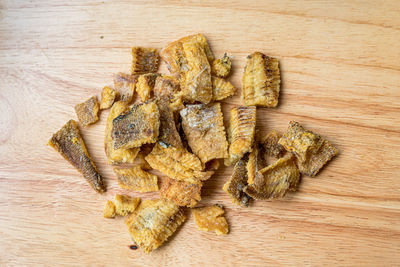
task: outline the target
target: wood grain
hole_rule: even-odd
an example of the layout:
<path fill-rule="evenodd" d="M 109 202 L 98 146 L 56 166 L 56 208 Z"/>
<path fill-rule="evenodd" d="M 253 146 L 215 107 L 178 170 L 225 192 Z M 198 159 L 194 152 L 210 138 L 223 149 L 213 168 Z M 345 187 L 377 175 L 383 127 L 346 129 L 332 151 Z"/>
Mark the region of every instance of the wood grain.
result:
<path fill-rule="evenodd" d="M 236 1 L 98 1 L 2 0 L 0 4 L 0 204 L 0 266 L 215 266 L 400 266 L 400 71 L 400 1 L 393 1 Z M 82 130 L 89 150 L 108 183 L 108 192 L 104 195 L 96 194 L 73 168 L 46 144 L 51 135 L 68 120 L 75 117 L 73 106 L 93 95 L 99 95 L 103 86 L 112 83 L 112 73 L 130 70 L 130 47 L 137 45 L 161 48 L 177 38 L 201 31 L 206 35 L 216 56 L 226 52 L 233 57 L 234 72 L 230 80 L 239 89 L 246 55 L 254 51 L 260 51 L 280 59 L 283 80 L 280 104 L 277 109 L 258 109 L 257 127 L 262 133 L 274 128 L 284 132 L 290 120 L 296 120 L 324 136 L 339 148 L 342 153 L 315 178 L 304 177 L 299 191 L 280 201 L 259 201 L 247 209 L 235 206 L 220 188 L 233 169 L 221 168 L 215 176 L 205 184 L 201 204 L 220 203 L 225 206 L 231 233 L 222 237 L 196 230 L 192 216 L 166 245 L 149 255 L 128 249 L 131 242 L 122 219 L 108 220 L 102 218 L 102 207 L 119 189 L 111 167 L 107 165 L 103 147 L 104 126 L 108 111 L 102 112 L 100 122 Z M 229 108 L 240 104 L 239 96 L 223 101 L 227 121 Z M 135 194 L 144 198 L 156 197 L 157 193 Z M 166 72 L 164 64 L 160 70 Z"/>

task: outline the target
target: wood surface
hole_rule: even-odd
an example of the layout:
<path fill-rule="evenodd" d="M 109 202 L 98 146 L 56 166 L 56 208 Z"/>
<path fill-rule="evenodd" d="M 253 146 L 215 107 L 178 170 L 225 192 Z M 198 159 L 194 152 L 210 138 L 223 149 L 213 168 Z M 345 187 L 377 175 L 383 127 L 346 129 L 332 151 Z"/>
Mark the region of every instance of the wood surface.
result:
<path fill-rule="evenodd" d="M 0 266 L 400 266 L 400 1 L 387 1 L 235 1 L 106 1 L 0 0 L 0 19 Z M 319 133 L 338 147 L 340 154 L 315 178 L 303 177 L 299 191 L 282 200 L 254 202 L 248 209 L 235 206 L 221 188 L 233 169 L 223 167 L 205 185 L 201 205 L 219 203 L 224 205 L 231 234 L 224 236 L 198 231 L 189 212 L 187 221 L 165 246 L 148 255 L 128 248 L 131 241 L 122 219 L 103 219 L 102 214 L 104 203 L 118 192 L 126 192 L 119 188 L 111 166 L 107 165 L 103 145 L 104 127 L 108 111 L 102 112 L 100 121 L 92 126 L 82 129 L 89 151 L 108 184 L 108 192 L 103 195 L 95 193 L 73 167 L 45 143 L 68 120 L 76 117 L 73 107 L 93 95 L 99 96 L 103 85 L 112 84 L 112 75 L 120 71 L 128 71 L 131 63 L 130 47 L 137 45 L 160 48 L 181 37 L 198 32 L 205 33 L 217 58 L 226 52 L 233 57 L 234 72 L 230 80 L 240 91 L 242 74 L 246 56 L 256 50 L 280 59 L 282 78 L 282 87 L 279 107 L 274 109 L 261 108 L 257 110 L 257 127 L 262 133 L 274 128 L 283 133 L 290 120 L 297 120 L 306 127 Z M 222 101 L 227 122 L 229 109 L 240 104 L 239 96 Z M 133 194 L 145 198 L 158 197 L 157 193 Z M 168 72 L 163 64 L 160 71 Z"/>

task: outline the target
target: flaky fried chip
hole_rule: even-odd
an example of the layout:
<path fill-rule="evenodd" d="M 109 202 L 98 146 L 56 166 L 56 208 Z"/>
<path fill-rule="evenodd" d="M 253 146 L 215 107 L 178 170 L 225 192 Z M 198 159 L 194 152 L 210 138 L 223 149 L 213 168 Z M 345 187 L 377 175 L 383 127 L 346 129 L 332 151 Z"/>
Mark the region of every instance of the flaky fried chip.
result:
<path fill-rule="evenodd" d="M 222 78 L 226 78 L 230 73 L 232 64 L 231 59 L 227 56 L 226 52 L 223 57 L 220 59 L 216 59 L 212 62 L 211 67 L 211 71 L 212 75 Z"/>
<path fill-rule="evenodd" d="M 180 90 L 179 85 L 179 81 L 175 78 L 171 76 L 163 75 L 161 75 L 156 78 L 154 88 L 154 94 L 156 97 L 163 98 L 167 98 L 171 99 L 173 96 L 175 94 Z"/>
<path fill-rule="evenodd" d="M 186 182 L 173 179 L 167 177 L 164 182 L 160 190 L 160 197 L 173 201 L 176 205 L 181 206 L 194 207 L 197 203 L 197 202 L 201 200 L 201 191 L 202 183 L 194 184 Z"/>
<path fill-rule="evenodd" d="M 228 136 L 230 144 L 229 149 L 229 158 L 224 161 L 225 165 L 229 166 L 233 163 L 237 162 L 244 154 L 250 151 L 254 141 L 255 130 L 256 120 L 256 107 L 252 106 L 248 107 L 242 106 L 232 108 L 231 112 L 230 125 L 228 132 Z"/>
<path fill-rule="evenodd" d="M 138 77 L 138 80 L 136 86 L 136 91 L 140 97 L 142 101 L 143 102 L 144 102 L 150 99 L 151 97 L 152 92 L 155 85 L 156 78 L 160 75 L 156 73 L 146 73 L 148 74 L 143 74 Z"/>
<path fill-rule="evenodd" d="M 129 112 L 120 115 L 113 120 L 113 125 L 112 136 L 114 149 L 125 148 L 139 147 L 143 144 L 150 143 L 154 143 L 157 139 L 159 132 L 159 113 L 157 105 L 153 102 L 134 105 Z"/>
<path fill-rule="evenodd" d="M 223 120 L 223 115 L 221 111 L 221 107 L 219 103 L 206 105 L 202 104 L 191 105 L 187 105 L 186 108 L 180 111 L 182 122 L 182 126 L 189 145 L 191 149 L 200 159 L 204 164 L 210 160 L 218 158 L 227 158 L 228 154 L 227 150 L 228 146 Z"/>
<path fill-rule="evenodd" d="M 75 105 L 75 111 L 77 115 L 79 122 L 82 126 L 86 126 L 94 123 L 98 121 L 99 118 L 98 115 L 100 107 L 96 96 L 92 96 L 92 97 L 85 101 L 85 102 Z"/>
<path fill-rule="evenodd" d="M 115 205 L 112 201 L 108 200 L 105 206 L 103 213 L 104 218 L 114 218 L 116 215 L 116 209 Z"/>
<path fill-rule="evenodd" d="M 129 103 L 133 100 L 133 96 L 135 91 L 137 79 L 137 76 L 123 73 L 119 73 L 115 75 L 114 76 L 114 87 L 117 92 L 118 92 L 120 101 L 124 101 Z"/>
<path fill-rule="evenodd" d="M 255 52 L 247 57 L 247 62 L 244 71 L 242 85 L 242 93 L 241 97 L 244 105 L 250 106 L 277 107 L 280 89 L 280 73 L 278 60 L 274 58 L 266 56 L 259 52 Z"/>
<path fill-rule="evenodd" d="M 146 160 L 153 169 L 157 169 L 164 174 L 174 179 L 188 182 L 198 184 L 202 181 L 207 180 L 215 172 L 211 171 L 202 171 L 203 169 L 202 163 L 198 157 L 184 149 L 179 149 L 172 146 L 168 146 L 163 143 L 157 143 L 150 154 L 146 156 Z"/>
<path fill-rule="evenodd" d="M 157 176 L 149 173 L 143 170 L 141 166 L 134 166 L 130 168 L 114 168 L 114 172 L 116 173 L 120 187 L 131 190 L 139 192 L 151 192 L 159 190 L 158 185 L 158 180 Z"/>
<path fill-rule="evenodd" d="M 217 205 L 208 206 L 200 208 L 196 208 L 192 210 L 194 216 L 195 222 L 199 230 L 206 231 L 214 231 L 218 235 L 224 235 L 228 234 L 229 230 L 228 224 L 224 216 L 224 211 L 221 205 L 215 204 Z"/>
<path fill-rule="evenodd" d="M 129 230 L 131 236 L 135 243 L 146 253 L 148 253 L 162 245 L 177 229 L 186 219 L 182 209 L 171 201 L 159 199 L 152 200 L 146 200 L 141 203 L 135 213 L 130 216 L 126 221 L 126 224 Z"/>
<path fill-rule="evenodd" d="M 246 165 L 248 179 L 247 183 L 250 184 L 254 183 L 254 182 L 256 175 L 259 175 L 259 171 L 264 167 L 265 163 L 258 147 L 258 144 L 255 144 L 250 154 L 249 155 L 249 159 Z"/>
<path fill-rule="evenodd" d="M 217 101 L 222 100 L 228 97 L 233 96 L 236 92 L 236 88 L 228 81 L 222 78 L 216 77 L 212 77 L 212 81 L 213 93 L 212 99 L 213 101 Z"/>
<path fill-rule="evenodd" d="M 305 129 L 297 122 L 291 121 L 287 130 L 281 138 L 279 142 L 285 149 L 293 153 L 297 159 L 297 164 L 301 172 L 302 173 L 309 176 L 314 177 L 326 163 L 339 153 L 338 151 L 331 143 L 324 139 L 319 135 Z"/>
<path fill-rule="evenodd" d="M 112 134 L 113 120 L 117 117 L 122 113 L 128 110 L 129 106 L 128 106 L 127 102 L 121 101 L 117 101 L 119 102 L 115 102 L 111 109 L 107 119 L 105 130 L 105 138 L 104 142 L 105 150 L 106 155 L 110 164 L 127 163 L 134 163 L 134 161 L 139 152 L 139 148 L 134 148 L 124 149 L 122 148 L 118 149 L 114 149 L 112 143 Z"/>
<path fill-rule="evenodd" d="M 223 189 L 232 199 L 234 203 L 244 206 L 248 206 L 250 198 L 244 191 L 244 189 L 247 185 L 248 178 L 246 166 L 248 161 L 248 154 L 245 154 L 235 165 L 231 176 L 228 181 L 224 184 Z"/>
<path fill-rule="evenodd" d="M 283 156 L 286 151 L 284 147 L 280 144 L 278 143 L 281 136 L 277 131 L 273 130 L 271 130 L 267 135 L 262 138 L 260 145 L 262 146 L 263 150 L 264 153 L 269 156 L 279 158 Z"/>
<path fill-rule="evenodd" d="M 154 73 L 157 72 L 159 64 L 159 55 L 157 49 L 148 48 L 140 47 L 133 47 L 132 50 L 132 69 L 130 73 L 135 74 Z"/>
<path fill-rule="evenodd" d="M 160 116 L 160 121 L 159 134 L 158 141 L 163 143 L 168 146 L 170 145 L 179 148 L 184 148 L 182 143 L 181 138 L 177 130 L 175 122 L 173 113 L 170 107 L 168 99 L 163 98 L 157 99 L 157 105 L 159 110 Z"/>
<path fill-rule="evenodd" d="M 113 104 L 115 100 L 117 93 L 114 89 L 108 86 L 105 86 L 102 91 L 101 96 L 100 109 L 102 110 L 110 108 Z"/>
<path fill-rule="evenodd" d="M 115 212 L 117 215 L 124 216 L 128 215 L 129 213 L 133 213 L 138 206 L 140 204 L 141 200 L 140 198 L 133 197 L 126 195 L 115 194 Z"/>
<path fill-rule="evenodd" d="M 300 178 L 300 174 L 294 160 L 294 155 L 288 154 L 283 157 L 279 159 L 274 163 L 263 169 L 259 171 L 259 175 L 255 175 L 254 183 L 247 186 L 244 190 L 248 195 L 255 199 L 262 199 L 281 198 L 285 196 L 288 191 L 296 191 L 298 183 Z"/>
<path fill-rule="evenodd" d="M 81 135 L 77 124 L 75 120 L 70 120 L 57 132 L 53 135 L 48 144 L 53 147 L 57 151 L 80 172 L 89 183 L 93 189 L 100 193 L 106 192 L 106 188 L 103 182 L 103 180 L 89 154 L 83 139 Z"/>

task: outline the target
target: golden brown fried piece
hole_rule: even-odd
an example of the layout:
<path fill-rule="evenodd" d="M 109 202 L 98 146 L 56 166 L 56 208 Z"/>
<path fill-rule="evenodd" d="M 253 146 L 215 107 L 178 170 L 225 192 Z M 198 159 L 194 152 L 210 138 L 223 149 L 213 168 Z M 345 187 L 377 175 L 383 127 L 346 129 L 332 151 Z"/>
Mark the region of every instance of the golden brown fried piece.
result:
<path fill-rule="evenodd" d="M 121 114 L 121 113 L 126 111 L 129 107 L 127 103 L 123 101 L 115 102 L 111 109 L 107 119 L 105 130 L 105 140 L 104 142 L 106 155 L 110 164 L 127 163 L 134 163 L 134 161 L 139 152 L 139 148 L 134 148 L 124 149 L 122 148 L 118 149 L 114 149 L 112 143 L 112 134 L 113 120 Z"/>
<path fill-rule="evenodd" d="M 120 187 L 131 190 L 139 192 L 151 192 L 159 190 L 158 185 L 158 180 L 157 176 L 149 173 L 145 171 L 139 166 L 132 166 L 134 167 L 120 169 L 114 168 L 114 172 L 116 173 Z"/>
<path fill-rule="evenodd" d="M 259 175 L 259 171 L 264 167 L 265 163 L 260 150 L 258 147 L 258 144 L 255 144 L 250 154 L 249 155 L 249 159 L 246 165 L 248 179 L 247 183 L 249 184 L 253 184 L 255 179 L 256 175 Z"/>
<path fill-rule="evenodd" d="M 105 86 L 102 91 L 101 96 L 100 109 L 102 110 L 110 108 L 113 104 L 115 100 L 117 94 L 115 90 L 112 88 L 108 86 Z"/>
<path fill-rule="evenodd" d="M 104 218 L 114 218 L 116 215 L 116 209 L 115 205 L 112 201 L 108 200 L 105 206 L 103 213 Z"/>
<path fill-rule="evenodd" d="M 174 179 L 179 180 L 185 181 L 191 183 L 199 184 L 203 181 L 209 179 L 214 172 L 212 171 L 202 171 L 203 169 L 202 163 L 198 157 L 184 149 L 179 149 L 172 146 L 168 146 L 163 143 L 157 143 L 150 154 L 146 156 L 146 160 L 153 169 L 157 169 L 164 174 Z"/>
<path fill-rule="evenodd" d="M 226 52 L 223 57 L 221 59 L 217 59 L 212 62 L 211 67 L 211 71 L 212 75 L 222 78 L 225 78 L 230 74 L 232 63 L 230 59 L 227 55 Z"/>
<path fill-rule="evenodd" d="M 177 130 L 175 122 L 173 113 L 169 105 L 169 101 L 164 98 L 157 100 L 157 105 L 159 110 L 160 116 L 160 121 L 159 134 L 158 141 L 163 143 L 167 146 L 171 145 L 177 148 L 184 148 L 182 143 L 181 138 Z"/>
<path fill-rule="evenodd" d="M 301 172 L 302 173 L 309 176 L 314 177 L 326 163 L 339 153 L 338 151 L 331 143 L 324 139 L 319 135 L 305 129 L 297 122 L 291 121 L 285 134 L 281 138 L 279 142 L 285 149 L 293 153 L 297 159 L 297 164 Z"/>
<path fill-rule="evenodd" d="M 236 92 L 236 88 L 228 81 L 222 78 L 216 77 L 212 77 L 213 94 L 212 99 L 213 101 L 217 101 L 222 100 L 228 97 L 233 96 Z"/>
<path fill-rule="evenodd" d="M 161 75 L 156 78 L 154 88 L 154 94 L 156 97 L 163 98 L 167 98 L 171 99 L 173 96 L 175 94 L 180 90 L 179 85 L 179 81 L 175 78 L 171 76 L 163 75 Z"/>
<path fill-rule="evenodd" d="M 76 105 L 75 107 L 75 111 L 77 115 L 79 122 L 82 126 L 86 126 L 94 123 L 98 121 L 99 118 L 98 115 L 100 107 L 96 96 L 93 96 L 84 102 Z"/>
<path fill-rule="evenodd" d="M 223 115 L 221 111 L 221 107 L 219 103 L 207 105 L 201 104 L 191 105 L 187 105 L 186 108 L 180 111 L 182 122 L 182 126 L 189 145 L 191 149 L 200 159 L 204 164 L 210 160 L 218 158 L 227 158 L 228 154 L 227 150 L 228 146 L 223 120 Z"/>
<path fill-rule="evenodd" d="M 280 144 L 278 143 L 281 136 L 277 131 L 273 130 L 271 130 L 261 141 L 261 145 L 265 154 L 269 156 L 279 158 L 283 156 L 286 151 L 284 147 Z"/>
<path fill-rule="evenodd" d="M 218 235 L 224 235 L 228 234 L 229 230 L 228 224 L 224 216 L 224 211 L 221 205 L 215 204 L 217 205 L 208 206 L 200 208 L 196 208 L 192 210 L 194 217 L 196 223 L 199 230 L 206 231 L 214 231 Z"/>
<path fill-rule="evenodd" d="M 235 164 L 232 174 L 228 181 L 224 184 L 223 189 L 232 199 L 234 203 L 248 207 L 250 198 L 244 191 L 244 189 L 247 185 L 248 178 L 247 175 L 247 170 L 246 168 L 248 160 L 248 153 Z"/>
<path fill-rule="evenodd" d="M 255 130 L 256 120 L 256 107 L 252 106 L 248 107 L 243 106 L 239 106 L 232 109 L 231 111 L 230 126 L 228 131 L 228 135 L 230 144 L 229 149 L 229 159 L 225 159 L 225 165 L 228 166 L 236 162 L 246 153 L 250 151 L 254 141 Z"/>
<path fill-rule="evenodd" d="M 139 76 L 138 79 L 136 86 L 136 91 L 140 97 L 142 101 L 143 102 L 144 102 L 150 99 L 151 97 L 152 92 L 155 85 L 156 78 L 160 75 L 156 73 L 148 73 Z"/>
<path fill-rule="evenodd" d="M 186 219 L 182 209 L 171 201 L 159 199 L 152 200 L 146 200 L 141 203 L 135 213 L 130 216 L 126 221 L 126 223 L 133 241 L 146 253 L 148 253 L 162 245 L 177 229 Z"/>
<path fill-rule="evenodd" d="M 294 156 L 288 153 L 287 155 L 279 159 L 274 163 L 263 169 L 259 171 L 260 175 L 256 175 L 255 179 L 253 184 L 248 185 L 244 190 L 248 195 L 255 199 L 262 199 L 281 198 L 285 196 L 288 191 L 296 191 L 298 183 L 300 178 L 300 174 L 294 160 Z"/>
<path fill-rule="evenodd" d="M 160 190 L 160 197 L 173 201 L 176 205 L 181 206 L 194 207 L 197 203 L 197 202 L 201 200 L 201 191 L 202 183 L 194 184 L 186 182 L 173 179 L 167 177 L 164 182 Z"/>
<path fill-rule="evenodd" d="M 53 135 L 48 144 L 56 150 L 79 171 L 89 183 L 93 189 L 100 193 L 102 193 L 106 191 L 102 178 L 89 154 L 83 139 L 81 135 L 77 124 L 75 120 L 70 120 L 57 132 Z"/>
<path fill-rule="evenodd" d="M 130 111 L 125 114 L 120 115 L 113 120 L 113 125 L 112 136 L 114 149 L 125 148 L 139 147 L 143 144 L 149 143 L 153 143 L 156 141 L 159 134 L 159 111 L 157 105 L 153 102 L 143 104 L 133 105 Z"/>
<path fill-rule="evenodd" d="M 117 92 L 118 92 L 120 101 L 124 101 L 129 103 L 133 100 L 133 96 L 135 91 L 137 76 L 123 73 L 119 73 L 115 75 L 114 76 L 114 87 Z"/>
<path fill-rule="evenodd" d="M 130 73 L 135 74 L 154 73 L 157 72 L 159 64 L 159 55 L 157 49 L 148 48 L 140 47 L 133 47 L 132 50 L 132 69 Z"/>
<path fill-rule="evenodd" d="M 141 200 L 140 198 L 133 197 L 126 195 L 115 194 L 115 211 L 117 215 L 124 216 L 128 215 L 129 213 L 133 213 L 138 206 L 140 204 Z"/>
<path fill-rule="evenodd" d="M 274 58 L 266 56 L 259 52 L 255 52 L 247 57 L 247 62 L 245 67 L 243 76 L 242 93 L 241 97 L 244 105 L 250 106 L 277 107 L 280 89 L 280 73 L 278 60 Z"/>

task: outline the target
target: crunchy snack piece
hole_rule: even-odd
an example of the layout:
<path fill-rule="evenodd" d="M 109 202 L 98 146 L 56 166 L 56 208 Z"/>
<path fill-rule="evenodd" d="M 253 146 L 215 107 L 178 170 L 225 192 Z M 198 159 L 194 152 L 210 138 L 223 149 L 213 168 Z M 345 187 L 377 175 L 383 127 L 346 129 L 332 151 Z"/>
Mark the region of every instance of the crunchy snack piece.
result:
<path fill-rule="evenodd" d="M 154 94 L 156 97 L 165 98 L 172 98 L 174 94 L 176 94 L 180 89 L 179 85 L 179 81 L 175 78 L 171 76 L 163 75 L 161 75 L 156 78 L 154 88 Z"/>
<path fill-rule="evenodd" d="M 75 105 L 75 111 L 77 115 L 80 124 L 84 126 L 86 126 L 94 123 L 98 121 L 99 117 L 98 116 L 99 109 L 100 109 L 98 101 L 96 96 L 92 96 L 92 97 L 85 101 L 85 102 Z"/>
<path fill-rule="evenodd" d="M 229 149 L 229 158 L 225 160 L 225 165 L 229 166 L 233 163 L 237 162 L 244 154 L 250 151 L 254 141 L 255 130 L 256 120 L 256 107 L 252 106 L 248 107 L 243 106 L 239 106 L 232 109 L 231 111 L 230 126 L 228 131 L 228 135 L 230 144 Z"/>
<path fill-rule="evenodd" d="M 220 59 L 216 59 L 212 62 L 211 67 L 211 71 L 212 75 L 223 78 L 225 78 L 230 74 L 232 63 L 230 59 L 227 55 L 227 53 L 225 53 L 223 57 Z"/>
<path fill-rule="evenodd" d="M 112 88 L 108 86 L 105 86 L 102 91 L 101 96 L 100 109 L 102 110 L 110 108 L 113 104 L 115 100 L 117 94 L 115 90 Z"/>
<path fill-rule="evenodd" d="M 159 55 L 157 49 L 148 48 L 140 47 L 133 47 L 132 50 L 132 69 L 130 73 L 135 74 L 154 73 L 157 72 L 159 64 Z"/>
<path fill-rule="evenodd" d="M 219 103 L 207 105 L 201 104 L 191 105 L 187 105 L 185 109 L 181 110 L 180 113 L 182 120 L 182 126 L 189 145 L 192 150 L 200 159 L 204 164 L 210 160 L 218 158 L 225 158 L 229 156 L 227 152 L 228 146 L 225 130 L 223 122 L 223 115 L 221 111 L 221 107 Z"/>
<path fill-rule="evenodd" d="M 140 149 L 136 148 L 123 149 L 123 148 L 118 149 L 114 149 L 112 143 L 112 134 L 113 120 L 129 108 L 128 103 L 123 101 L 115 102 L 111 109 L 106 122 L 105 133 L 105 140 L 104 142 L 106 155 L 110 164 L 127 163 L 134 163 L 134 161 L 137 156 Z"/>
<path fill-rule="evenodd" d="M 139 76 L 138 79 L 136 86 L 136 91 L 140 97 L 143 102 L 147 101 L 151 98 L 151 94 L 155 85 L 156 78 L 160 75 L 156 73 L 148 73 Z"/>
<path fill-rule="evenodd" d="M 202 163 L 198 157 L 184 149 L 176 148 L 172 146 L 168 146 L 163 143 L 157 143 L 154 147 L 151 153 L 145 157 L 146 160 L 152 168 L 160 171 L 164 174 L 174 179 L 188 182 L 192 183 L 199 184 L 203 181 L 209 179 L 214 172 L 212 171 L 202 171 L 203 169 Z"/>
<path fill-rule="evenodd" d="M 211 101 L 212 95 L 211 70 L 210 63 L 214 58 L 208 45 L 206 38 L 201 34 L 189 36 L 183 38 L 168 45 L 161 53 L 162 58 L 167 62 L 170 72 L 180 80 L 180 85 L 184 101 L 191 102 L 191 103 L 197 101 L 204 103 L 208 103 Z"/>
<path fill-rule="evenodd" d="M 241 95 L 244 105 L 249 106 L 277 107 L 280 88 L 280 73 L 278 60 L 274 58 L 266 56 L 259 52 L 255 52 L 247 57 L 247 63 L 245 67 L 243 76 L 242 95 Z"/>
<path fill-rule="evenodd" d="M 244 190 L 248 195 L 255 199 L 260 199 L 281 198 L 285 196 L 288 191 L 295 191 L 299 182 L 300 174 L 298 169 L 295 163 L 293 155 L 287 153 L 287 155 L 279 159 L 274 163 L 263 169 L 259 171 L 260 175 L 256 175 L 255 179 L 253 184 L 248 185 Z"/>
<path fill-rule="evenodd" d="M 278 158 L 282 157 L 286 151 L 284 147 L 280 144 L 278 142 L 281 137 L 281 136 L 277 131 L 273 130 L 272 129 L 261 141 L 261 145 L 264 151 L 268 156 L 272 156 Z"/>
<path fill-rule="evenodd" d="M 148 103 L 133 105 L 130 111 L 125 114 L 120 115 L 113 120 L 113 125 L 112 136 L 114 149 L 125 148 L 139 147 L 143 144 L 150 143 L 154 143 L 157 139 L 159 132 L 159 113 L 157 105 L 153 102 Z"/>
<path fill-rule="evenodd" d="M 250 198 L 244 191 L 244 189 L 247 185 L 248 178 L 247 175 L 247 171 L 246 167 L 248 160 L 248 153 L 235 164 L 232 174 L 228 181 L 224 184 L 223 189 L 232 199 L 234 203 L 248 207 Z"/>
<path fill-rule="evenodd" d="M 291 121 L 285 134 L 281 138 L 279 142 L 285 149 L 293 153 L 297 159 L 297 164 L 301 172 L 302 173 L 309 176 L 314 177 L 326 163 L 339 153 L 338 151 L 331 143 L 324 139 L 319 135 L 305 129 L 297 122 Z"/>
<path fill-rule="evenodd" d="M 253 184 L 255 179 L 256 175 L 259 175 L 259 171 L 263 168 L 265 163 L 262 156 L 261 155 L 259 147 L 258 149 L 258 144 L 255 144 L 250 154 L 249 155 L 249 159 L 246 166 L 248 179 L 247 183 L 249 184 Z"/>
<path fill-rule="evenodd" d="M 221 205 L 215 204 L 217 205 L 208 206 L 200 208 L 196 208 L 192 210 L 193 212 L 194 218 L 198 228 L 203 231 L 214 231 L 218 235 L 226 235 L 229 231 L 228 223 L 223 215 L 224 211 Z"/>
<path fill-rule="evenodd" d="M 108 200 L 105 206 L 103 213 L 104 218 L 114 218 L 116 215 L 116 209 L 115 205 L 112 201 Z"/>
<path fill-rule="evenodd" d="M 137 76 L 123 73 L 119 73 L 115 75 L 114 76 L 114 87 L 116 91 L 117 91 L 119 95 L 119 99 L 122 101 L 125 101 L 129 103 L 133 100 L 133 96 L 135 91 Z"/>
<path fill-rule="evenodd" d="M 126 195 L 115 194 L 115 213 L 121 216 L 125 216 L 135 211 L 135 210 L 138 206 L 141 200 L 140 198 L 133 197 Z"/>
<path fill-rule="evenodd" d="M 157 103 L 160 115 L 160 121 L 159 134 L 158 141 L 163 143 L 168 146 L 171 145 L 177 148 L 184 148 L 179 134 L 177 130 L 175 122 L 173 113 L 169 105 L 169 101 L 164 98 L 159 100 L 158 98 Z"/>
<path fill-rule="evenodd" d="M 197 202 L 201 200 L 201 190 L 202 184 L 194 184 L 186 182 L 173 179 L 167 177 L 164 182 L 160 190 L 160 194 L 162 198 L 168 199 L 174 202 L 176 205 L 181 206 L 194 207 L 197 203 Z"/>
<path fill-rule="evenodd" d="M 106 192 L 106 188 L 103 182 L 102 178 L 89 154 L 83 139 L 80 133 L 77 123 L 73 120 L 69 120 L 60 130 L 53 135 L 48 144 L 56 150 L 79 171 L 89 183 L 93 189 L 100 193 Z"/>
<path fill-rule="evenodd" d="M 146 253 L 148 253 L 162 245 L 177 229 L 186 219 L 182 209 L 171 201 L 159 199 L 152 200 L 144 200 L 139 206 L 136 212 L 129 217 L 126 221 L 126 224 L 129 230 L 131 236 L 135 243 Z"/>
<path fill-rule="evenodd" d="M 216 77 L 212 77 L 213 94 L 212 99 L 214 101 L 222 100 L 228 97 L 233 96 L 236 92 L 236 88 L 228 81 L 222 78 Z"/>
<path fill-rule="evenodd" d="M 134 167 L 120 169 L 114 168 L 114 172 L 116 173 L 120 187 L 131 190 L 139 192 L 151 192 L 159 190 L 158 185 L 158 180 L 157 176 L 149 173 L 143 170 L 141 166 L 132 166 Z"/>

